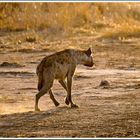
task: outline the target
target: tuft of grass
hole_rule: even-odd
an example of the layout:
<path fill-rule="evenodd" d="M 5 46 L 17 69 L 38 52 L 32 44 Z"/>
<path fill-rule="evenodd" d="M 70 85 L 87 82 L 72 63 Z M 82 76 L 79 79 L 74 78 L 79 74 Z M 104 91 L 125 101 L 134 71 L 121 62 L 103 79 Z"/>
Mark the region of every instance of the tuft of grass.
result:
<path fill-rule="evenodd" d="M 134 25 L 133 27 L 133 25 L 127 26 L 124 25 L 123 27 L 122 25 L 117 28 L 111 30 L 104 33 L 103 34 L 101 38 L 106 39 L 110 39 L 123 41 L 123 40 L 131 38 L 136 38 L 140 37 L 140 27 Z"/>

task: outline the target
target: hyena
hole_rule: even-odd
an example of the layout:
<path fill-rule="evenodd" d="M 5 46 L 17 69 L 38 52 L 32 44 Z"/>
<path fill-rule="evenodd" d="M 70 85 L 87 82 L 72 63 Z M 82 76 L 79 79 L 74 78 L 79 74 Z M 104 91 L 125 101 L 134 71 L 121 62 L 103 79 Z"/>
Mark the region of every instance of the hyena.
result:
<path fill-rule="evenodd" d="M 68 106 L 70 104 L 71 107 L 78 107 L 77 105 L 73 103 L 71 95 L 72 78 L 73 76 L 77 65 L 80 64 L 85 66 L 92 67 L 94 63 L 93 64 L 93 59 L 91 55 L 92 53 L 90 48 L 87 50 L 68 49 L 67 49 L 53 54 L 49 56 L 44 57 L 43 59 L 37 67 L 38 83 L 38 88 L 39 92 L 36 94 L 35 101 L 35 110 L 37 111 L 41 110 L 38 107 L 38 103 L 41 96 L 42 96 L 46 93 L 49 92 L 50 97 L 52 100 L 55 106 L 59 106 L 59 102 L 55 99 L 53 94 L 51 88 L 53 85 L 54 80 L 57 79 L 64 89 L 66 90 L 67 94 L 66 99 L 65 97 L 65 102 Z"/>

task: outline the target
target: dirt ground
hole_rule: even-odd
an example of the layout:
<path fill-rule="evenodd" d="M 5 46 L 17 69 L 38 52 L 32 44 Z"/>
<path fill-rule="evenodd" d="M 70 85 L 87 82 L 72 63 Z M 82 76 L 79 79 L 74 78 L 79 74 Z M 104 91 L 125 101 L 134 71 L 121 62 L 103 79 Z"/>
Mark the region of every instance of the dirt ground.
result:
<path fill-rule="evenodd" d="M 140 44 L 140 38 L 129 38 L 122 40 L 104 39 L 100 34 L 91 35 L 80 33 L 74 36 L 62 37 L 52 37 L 44 35 L 44 39 L 32 40 L 26 40 L 25 37 L 30 34 L 30 32 L 26 32 L 18 32 L 0 33 L 0 107 L 0 137 L 61 137 L 65 138 L 72 137 L 86 137 L 90 138 L 101 137 L 140 137 Z M 40 112 L 35 112 L 34 109 L 35 95 L 37 92 L 37 84 L 36 67 L 40 60 L 45 56 L 53 53 L 62 49 L 68 48 L 69 46 L 77 48 L 86 48 L 91 47 L 93 51 L 93 55 L 95 63 L 94 67 L 90 68 L 82 66 L 78 66 L 73 79 L 72 96 L 75 103 L 79 105 L 79 108 L 72 109 L 68 106 L 64 104 L 64 99 L 66 93 L 56 80 L 53 87 L 53 91 L 56 98 L 60 103 L 60 107 L 55 107 L 48 94 L 47 94 L 40 99 L 39 106 L 41 110 Z M 39 32 L 38 35 L 43 36 L 44 32 Z M 102 81 L 105 81 L 109 84 L 101 84 Z"/>

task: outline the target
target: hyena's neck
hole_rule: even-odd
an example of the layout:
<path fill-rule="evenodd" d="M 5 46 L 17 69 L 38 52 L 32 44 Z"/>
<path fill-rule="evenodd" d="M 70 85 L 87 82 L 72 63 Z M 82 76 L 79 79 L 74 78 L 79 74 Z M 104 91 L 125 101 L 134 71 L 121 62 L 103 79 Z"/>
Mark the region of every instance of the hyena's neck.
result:
<path fill-rule="evenodd" d="M 82 59 L 83 55 L 82 57 L 82 51 L 77 50 L 73 50 L 72 52 L 72 56 L 73 56 L 75 60 L 77 65 L 80 64 L 82 64 Z"/>

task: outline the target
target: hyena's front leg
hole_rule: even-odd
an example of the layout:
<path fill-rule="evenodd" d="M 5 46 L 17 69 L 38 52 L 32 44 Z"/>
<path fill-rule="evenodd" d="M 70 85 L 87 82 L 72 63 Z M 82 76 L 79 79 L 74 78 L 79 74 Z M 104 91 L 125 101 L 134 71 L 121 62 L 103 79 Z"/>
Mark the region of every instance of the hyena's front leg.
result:
<path fill-rule="evenodd" d="M 59 82 L 66 91 L 68 92 L 66 84 L 66 82 L 62 80 L 59 81 Z M 65 101 L 65 102 L 68 106 L 69 105 L 69 101 L 66 96 Z"/>
<path fill-rule="evenodd" d="M 50 97 L 55 105 L 55 106 L 59 106 L 59 102 L 55 99 L 51 89 L 49 91 Z"/>
<path fill-rule="evenodd" d="M 67 91 L 68 89 L 67 94 L 67 99 L 71 104 L 71 108 L 78 107 L 77 105 L 73 103 L 71 95 L 71 91 L 72 81 L 72 76 L 68 76 L 67 79 Z"/>

